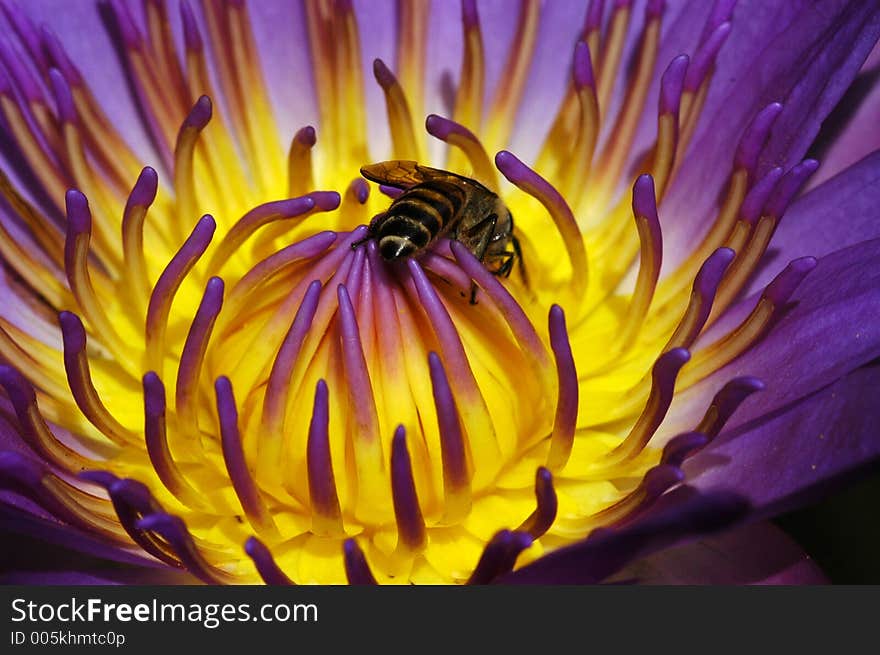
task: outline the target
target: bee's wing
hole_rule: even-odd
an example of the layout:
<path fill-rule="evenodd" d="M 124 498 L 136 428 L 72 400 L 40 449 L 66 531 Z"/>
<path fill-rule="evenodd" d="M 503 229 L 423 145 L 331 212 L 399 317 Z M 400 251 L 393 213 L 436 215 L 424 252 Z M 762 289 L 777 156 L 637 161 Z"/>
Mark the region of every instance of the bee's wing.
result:
<path fill-rule="evenodd" d="M 361 173 L 365 178 L 374 182 L 402 189 L 407 189 L 424 182 L 449 177 L 453 174 L 441 170 L 419 165 L 416 161 L 404 160 L 390 160 L 360 167 Z"/>

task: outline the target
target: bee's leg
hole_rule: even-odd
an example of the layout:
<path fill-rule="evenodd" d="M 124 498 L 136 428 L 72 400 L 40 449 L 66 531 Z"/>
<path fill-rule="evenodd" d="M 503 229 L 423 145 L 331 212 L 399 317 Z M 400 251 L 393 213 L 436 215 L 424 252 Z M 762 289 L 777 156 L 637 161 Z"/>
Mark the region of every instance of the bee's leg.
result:
<path fill-rule="evenodd" d="M 529 286 L 529 282 L 525 264 L 519 240 L 517 239 L 515 235 L 511 234 L 510 236 L 516 259 L 518 259 L 520 272 L 525 286 L 527 289 Z M 512 268 L 512 261 L 511 266 Z"/>
<path fill-rule="evenodd" d="M 494 235 L 497 222 L 497 215 L 492 214 L 466 230 L 459 233 L 459 241 L 462 236 L 466 237 L 468 242 L 472 242 L 470 238 L 477 237 L 478 239 L 476 245 L 472 251 L 479 261 L 483 262 L 488 247 Z M 478 289 L 476 283 L 472 281 L 471 285 L 470 304 L 476 304 L 476 298 Z"/>
<path fill-rule="evenodd" d="M 506 251 L 497 255 L 498 259 L 503 259 L 503 261 L 496 271 L 493 272 L 496 276 L 508 278 L 511 273 L 516 256 L 514 252 Z"/>

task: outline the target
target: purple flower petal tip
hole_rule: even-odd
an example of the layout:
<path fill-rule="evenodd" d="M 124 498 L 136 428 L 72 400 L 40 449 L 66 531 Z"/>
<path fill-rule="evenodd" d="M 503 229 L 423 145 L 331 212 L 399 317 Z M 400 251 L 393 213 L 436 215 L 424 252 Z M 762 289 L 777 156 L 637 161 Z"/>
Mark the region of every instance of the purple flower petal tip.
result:
<path fill-rule="evenodd" d="M 479 18 L 477 8 L 476 0 L 462 0 L 462 18 L 465 29 L 471 29 L 477 27 L 479 24 Z"/>
<path fill-rule="evenodd" d="M 184 41 L 187 49 L 193 51 L 200 51 L 203 47 L 203 41 L 192 8 L 187 0 L 182 0 L 180 4 L 180 13 L 184 36 Z"/>
<path fill-rule="evenodd" d="M 687 457 L 708 444 L 710 440 L 708 436 L 702 433 L 694 431 L 680 434 L 671 439 L 664 447 L 661 459 L 661 463 L 670 465 L 676 467 L 680 467 Z"/>
<path fill-rule="evenodd" d="M 153 371 L 149 371 L 143 377 L 144 403 L 145 413 L 148 417 L 153 418 L 162 416 L 165 412 L 166 408 L 165 389 L 163 384 L 157 373 Z"/>
<path fill-rule="evenodd" d="M 796 165 L 785 175 L 775 189 L 764 209 L 764 214 L 778 218 L 782 217 L 793 199 L 795 198 L 809 178 L 819 168 L 819 161 L 811 159 L 807 159 Z"/>
<path fill-rule="evenodd" d="M 775 102 L 763 108 L 752 120 L 746 129 L 736 151 L 735 160 L 735 166 L 753 171 L 761 151 L 773 125 L 783 110 L 783 104 Z"/>
<path fill-rule="evenodd" d="M 380 192 L 389 197 L 393 199 L 399 197 L 403 192 L 402 190 L 388 185 L 380 184 L 379 187 Z"/>
<path fill-rule="evenodd" d="M 457 133 L 461 134 L 463 133 L 470 134 L 470 132 L 455 122 L 436 114 L 431 114 L 426 117 L 425 126 L 427 132 L 436 138 L 444 141 L 448 139 L 450 135 Z"/>
<path fill-rule="evenodd" d="M 349 584 L 356 585 L 376 585 L 377 582 L 371 571 L 364 555 L 357 543 L 353 538 L 345 539 L 343 546 L 343 554 L 346 573 Z"/>
<path fill-rule="evenodd" d="M 645 475 L 642 484 L 645 492 L 649 499 L 653 499 L 658 497 L 673 486 L 683 481 L 685 477 L 684 473 L 676 466 L 666 463 L 651 468 Z"/>
<path fill-rule="evenodd" d="M 661 79 L 661 86 L 659 108 L 660 114 L 677 114 L 680 106 L 680 102 L 684 87 L 684 82 L 689 68 L 690 58 L 686 55 L 682 54 L 674 58 L 667 67 Z"/>
<path fill-rule="evenodd" d="M 745 221 L 753 225 L 761 218 L 762 211 L 767 202 L 783 175 L 783 170 L 780 166 L 772 169 L 759 181 L 754 186 L 748 193 L 742 204 L 740 211 L 740 219 Z"/>
<path fill-rule="evenodd" d="M 76 189 L 69 189 L 65 195 L 66 213 L 68 225 L 68 229 L 74 234 L 81 234 L 90 232 L 91 228 L 91 215 L 87 198 L 83 193 Z"/>
<path fill-rule="evenodd" d="M 722 247 L 714 251 L 706 260 L 696 276 L 694 284 L 694 290 L 702 296 L 706 298 L 712 298 L 725 272 L 735 256 L 735 252 L 731 248 Z"/>
<path fill-rule="evenodd" d="M 659 223 L 656 202 L 655 189 L 653 177 L 648 174 L 643 174 L 638 177 L 633 185 L 632 204 L 634 215 L 646 218 L 653 223 Z"/>
<path fill-rule="evenodd" d="M 730 34 L 731 28 L 731 23 L 727 22 L 720 25 L 714 29 L 707 40 L 699 47 L 694 56 L 691 67 L 689 66 L 684 85 L 688 91 L 696 92 L 707 76 L 714 63 L 718 53 Z"/>
<path fill-rule="evenodd" d="M 675 377 L 680 369 L 690 360 L 691 354 L 689 350 L 685 348 L 678 347 L 670 350 L 658 357 L 654 366 L 654 371 L 656 376 L 666 381 L 670 384 L 674 384 Z"/>
<path fill-rule="evenodd" d="M 587 43 L 583 41 L 580 41 L 575 45 L 573 71 L 573 77 L 576 88 L 595 87 L 595 81 L 590 53 Z"/>
<path fill-rule="evenodd" d="M 73 95 L 70 91 L 70 86 L 61 71 L 56 68 L 49 68 L 49 81 L 52 86 L 52 94 L 55 98 L 55 103 L 58 108 L 58 115 L 64 123 L 72 123 L 76 121 L 76 108 L 73 103 Z"/>
<path fill-rule="evenodd" d="M 39 87 L 27 68 L 22 63 L 22 59 L 13 49 L 10 42 L 3 38 L 0 42 L 0 59 L 7 72 L 26 100 L 31 101 L 40 99 L 42 95 Z"/>
<path fill-rule="evenodd" d="M 712 9 L 706 23 L 700 39 L 700 43 L 704 43 L 710 36 L 713 31 L 720 25 L 731 20 L 735 8 L 738 0 L 717 0 Z"/>
<path fill-rule="evenodd" d="M 142 170 L 129 196 L 128 203 L 131 206 L 137 206 L 148 207 L 154 202 L 158 189 L 158 175 L 155 169 L 149 166 L 145 166 Z"/>
<path fill-rule="evenodd" d="M 306 197 L 311 199 L 314 204 L 314 207 L 320 211 L 331 211 L 337 209 L 341 202 L 341 197 L 339 193 L 334 191 L 316 191 L 309 193 Z"/>
<path fill-rule="evenodd" d="M 252 559 L 260 575 L 267 584 L 276 585 L 285 585 L 289 586 L 294 584 L 283 572 L 277 565 L 268 547 L 256 537 L 252 536 L 245 541 L 244 548 L 245 553 Z"/>
<path fill-rule="evenodd" d="M 86 346 L 86 332 L 79 316 L 74 313 L 67 311 L 61 311 L 58 316 L 60 328 L 61 328 L 64 346 L 65 351 L 76 352 L 82 351 Z"/>
<path fill-rule="evenodd" d="M 495 164 L 498 169 L 509 181 L 514 182 L 523 180 L 535 175 L 525 164 L 509 151 L 504 150 L 497 153 L 495 157 Z"/>
<path fill-rule="evenodd" d="M 369 197 L 370 186 L 363 178 L 357 178 L 350 184 L 350 189 L 353 193 L 359 204 L 365 204 Z"/>
<path fill-rule="evenodd" d="M 198 99 L 184 121 L 183 128 L 191 128 L 197 130 L 203 129 L 211 119 L 213 111 L 213 107 L 211 99 L 206 95 L 202 95 Z"/>
<path fill-rule="evenodd" d="M 315 208 L 316 204 L 314 192 L 304 196 L 277 201 L 275 201 L 264 206 L 266 213 L 270 213 L 287 218 L 295 217 L 311 211 Z"/>
<path fill-rule="evenodd" d="M 601 27 L 603 10 L 604 8 L 604 0 L 592 0 L 589 4 L 583 30 L 585 34 Z"/>
<path fill-rule="evenodd" d="M 802 281 L 817 265 L 817 259 L 809 256 L 794 260 L 787 265 L 765 289 L 762 295 L 776 306 L 785 304 Z"/>
<path fill-rule="evenodd" d="M 37 489 L 40 485 L 42 479 L 46 472 L 43 463 L 14 451 L 0 451 L 0 482 L 4 479 L 15 481 L 31 489 Z"/>
<path fill-rule="evenodd" d="M 32 404 L 36 399 L 36 395 L 32 386 L 17 369 L 10 366 L 0 365 L 0 383 L 6 391 L 16 409 Z"/>
<path fill-rule="evenodd" d="M 142 39 L 140 32 L 135 24 L 127 6 L 120 0 L 111 0 L 110 5 L 113 10 L 116 20 L 116 24 L 124 43 L 127 48 L 136 49 L 141 45 Z"/>
<path fill-rule="evenodd" d="M 77 477 L 81 479 L 98 485 L 108 490 L 120 479 L 110 472 L 102 470 L 86 470 L 79 473 Z"/>
<path fill-rule="evenodd" d="M 646 11 L 646 18 L 651 19 L 660 17 L 666 8 L 666 0 L 648 0 L 645 11 Z"/>
<path fill-rule="evenodd" d="M 57 37 L 45 24 L 40 27 L 40 35 L 43 48 L 48 55 L 49 59 L 53 65 L 61 70 L 66 78 L 72 86 L 79 86 L 83 83 L 83 79 L 77 68 L 70 59 Z"/>
<path fill-rule="evenodd" d="M 384 89 L 387 89 L 395 85 L 397 81 L 394 75 L 387 66 L 379 57 L 373 60 L 373 70 L 374 76 L 379 85 Z"/>
<path fill-rule="evenodd" d="M 211 240 L 216 229 L 216 222 L 212 215 L 205 214 L 198 221 L 192 233 L 191 238 L 195 244 L 206 244 Z"/>
<path fill-rule="evenodd" d="M 317 137 L 315 127 L 308 125 L 298 130 L 294 137 L 296 141 L 310 148 L 316 144 Z"/>

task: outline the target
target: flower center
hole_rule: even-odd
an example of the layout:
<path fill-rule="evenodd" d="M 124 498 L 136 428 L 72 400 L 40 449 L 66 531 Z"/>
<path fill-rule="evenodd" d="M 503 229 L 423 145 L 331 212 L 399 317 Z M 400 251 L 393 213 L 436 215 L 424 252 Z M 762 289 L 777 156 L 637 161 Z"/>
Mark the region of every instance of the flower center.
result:
<path fill-rule="evenodd" d="M 735 299 L 764 251 L 785 208 L 815 166 L 815 161 L 756 177 L 757 156 L 781 107 L 770 104 L 746 129 L 735 153 L 727 194 L 709 231 L 690 256 L 660 281 L 663 251 L 658 206 L 673 180 L 700 116 L 716 55 L 729 31 L 728 16 L 712 15 L 694 57 L 675 57 L 661 77 L 654 143 L 639 143 L 657 58 L 663 2 L 647 3 L 631 75 L 619 70 L 632 8 L 617 2 L 604 22 L 600 3 L 592 3 L 573 54 L 571 77 L 533 169 L 503 149 L 523 95 L 539 20 L 535 3 L 524 3 L 503 78 L 488 108 L 483 106 L 484 53 L 476 4 L 464 1 L 463 61 L 451 119 L 431 114 L 419 130 L 427 9 L 420 3 L 400 4 L 397 76 L 379 59 L 372 70 L 385 98 L 390 158 L 425 162 L 433 143 L 445 144 L 443 168 L 478 180 L 501 197 L 514 219 L 524 265 L 500 280 L 454 232 L 413 256 L 387 263 L 365 223 L 388 208 L 399 189 L 373 189 L 357 173 L 369 158 L 357 22 L 350 2 L 308 4 L 305 11 L 321 128 L 302 127 L 282 153 L 244 3 L 207 3 L 200 19 L 181 2 L 184 50 L 176 53 L 162 3 L 145 3 L 145 33 L 122 3 L 112 4 L 127 66 L 157 154 L 156 169 L 169 171 L 167 186 L 115 134 L 78 71 L 53 36 L 43 34 L 45 80 L 25 66 L 12 70 L 19 87 L 33 75 L 31 96 L 0 85 L 0 106 L 38 181 L 55 204 L 64 195 L 65 233 L 3 178 L 2 192 L 41 248 L 36 257 L 3 229 L 0 250 L 44 304 L 29 311 L 40 325 L 61 324 L 62 347 L 3 319 L 0 352 L 13 367 L 0 370 L 26 439 L 52 466 L 46 469 L 8 459 L 18 485 L 61 516 L 214 582 L 265 580 L 269 582 L 486 582 L 548 550 L 585 537 L 593 528 L 625 522 L 682 479 L 681 461 L 716 435 L 729 415 L 761 383 L 742 377 L 722 388 L 700 422 L 664 445 L 651 442 L 675 395 L 753 345 L 814 262 L 800 259 L 784 270 L 738 325 L 718 325 L 719 339 L 697 341 Z M 59 148 L 57 162 L 40 148 L 45 141 Z M 54 93 L 54 113 L 42 95 L 44 87 Z M 85 469 L 88 486 L 68 475 Z"/>

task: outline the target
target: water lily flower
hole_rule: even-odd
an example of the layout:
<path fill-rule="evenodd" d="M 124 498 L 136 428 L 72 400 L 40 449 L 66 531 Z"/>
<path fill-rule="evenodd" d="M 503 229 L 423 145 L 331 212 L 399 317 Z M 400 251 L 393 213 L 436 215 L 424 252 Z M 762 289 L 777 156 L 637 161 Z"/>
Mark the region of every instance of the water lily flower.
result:
<path fill-rule="evenodd" d="M 580 583 L 613 580 L 717 582 L 822 580 L 821 574 L 787 538 L 763 521 L 878 461 L 880 306 L 880 157 L 876 113 L 852 112 L 834 140 L 822 126 L 862 69 L 880 33 L 880 7 L 865 2 L 595 0 L 422 2 L 155 0 L 66 3 L 1 1 L 0 118 L 5 139 L 0 187 L 0 254 L 4 262 L 0 310 L 0 522 L 15 563 L 5 580 L 72 582 L 343 583 Z M 360 168 L 388 160 L 415 162 L 476 180 L 508 208 L 521 251 L 488 255 L 451 230 L 411 257 L 389 258 L 368 225 L 403 192 L 398 178 L 371 185 Z M 436 214 L 453 199 L 437 192 L 419 230 L 437 233 Z M 825 142 L 821 172 L 810 147 Z"/>

